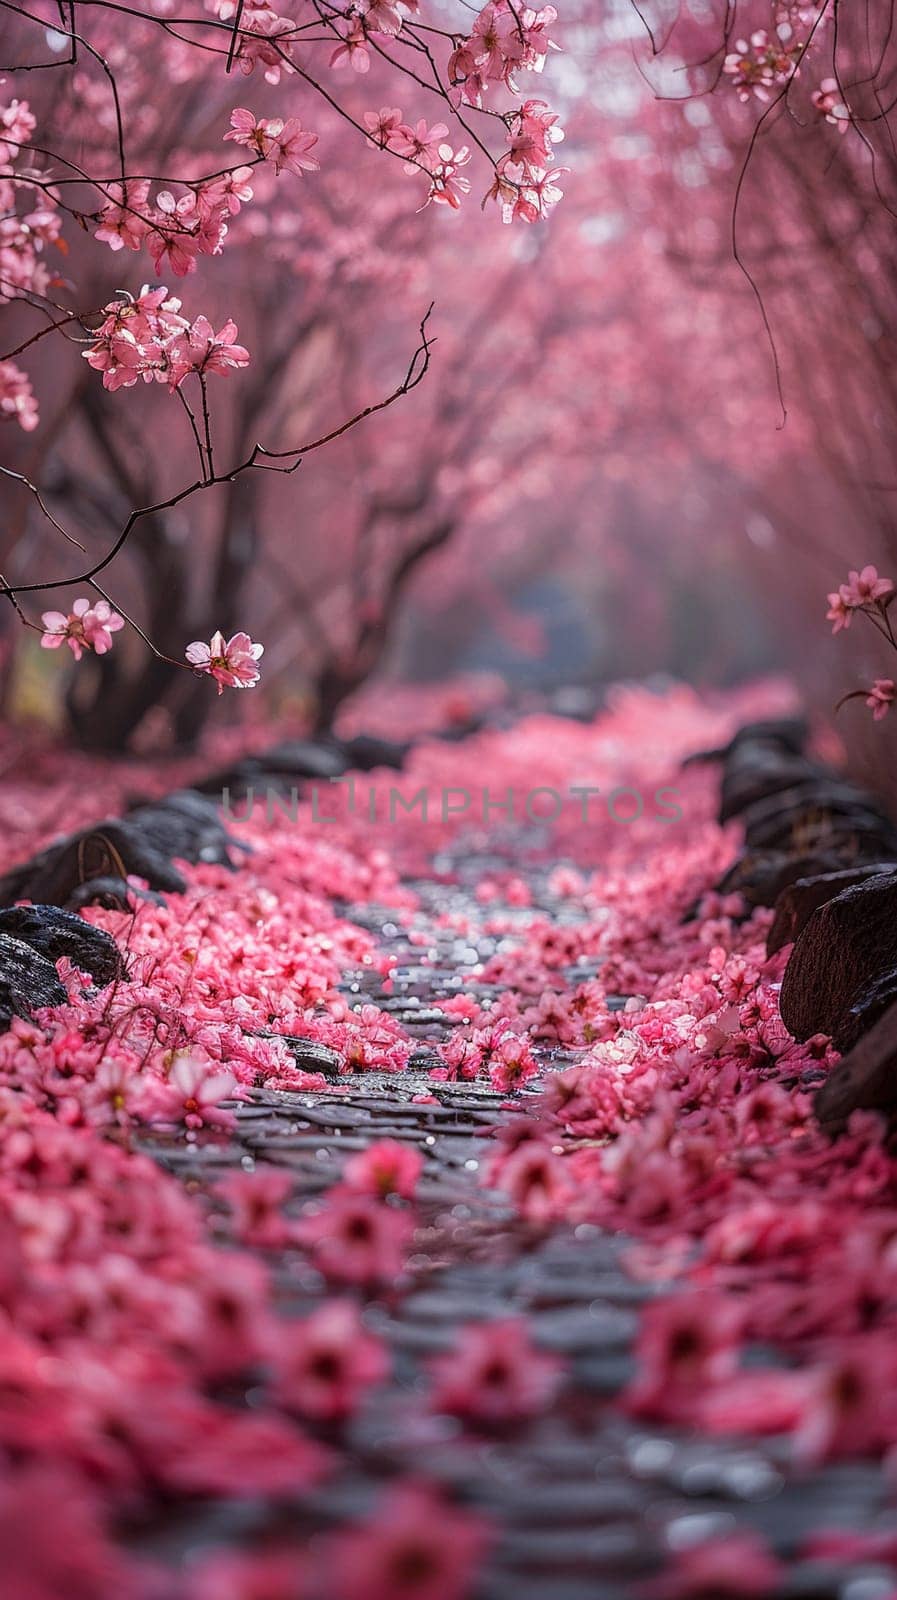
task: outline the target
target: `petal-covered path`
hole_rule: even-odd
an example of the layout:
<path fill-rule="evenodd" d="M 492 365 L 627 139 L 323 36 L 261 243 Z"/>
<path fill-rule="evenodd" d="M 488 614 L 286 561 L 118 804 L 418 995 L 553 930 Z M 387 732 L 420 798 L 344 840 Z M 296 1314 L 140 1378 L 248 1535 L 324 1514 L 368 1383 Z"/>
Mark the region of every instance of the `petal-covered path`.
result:
<path fill-rule="evenodd" d="M 596 1600 L 603 1595 L 793 1595 L 881 1600 L 897 1589 L 897 1541 L 888 1455 L 897 1445 L 897 1170 L 874 1117 L 858 1118 L 835 1145 L 814 1129 L 808 1094 L 836 1058 L 823 1038 L 798 1046 L 784 1033 L 775 1004 L 785 954 L 765 959 L 768 917 L 712 890 L 737 849 L 737 829 L 715 825 L 716 773 L 679 762 L 783 697 L 770 689 L 707 708 L 690 693 L 624 691 L 592 726 L 538 716 L 453 746 L 419 744 L 404 774 L 379 771 L 264 814 L 264 797 L 232 828 L 252 849 L 237 868 L 187 867 L 188 891 L 136 913 L 88 912 L 127 948 L 130 980 L 92 994 L 64 967 L 72 1001 L 0 1039 L 0 1361 L 0 1443 L 9 1461 L 0 1489 L 0 1532 L 11 1600 L 455 1600 Z M 10 785 L 10 860 L 45 842 L 26 823 L 39 771 Z M 92 820 L 72 764 L 69 819 Z M 108 802 L 135 782 L 110 773 Z"/>

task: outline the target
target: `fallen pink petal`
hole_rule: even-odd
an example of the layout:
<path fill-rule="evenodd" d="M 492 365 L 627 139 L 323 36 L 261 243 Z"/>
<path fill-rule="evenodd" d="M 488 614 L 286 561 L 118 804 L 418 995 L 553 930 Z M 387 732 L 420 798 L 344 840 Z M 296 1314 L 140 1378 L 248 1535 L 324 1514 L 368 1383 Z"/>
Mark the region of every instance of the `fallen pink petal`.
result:
<path fill-rule="evenodd" d="M 0 1300 L 0 1600 L 894 1600 L 897 1595 L 897 565 L 897 31 L 889 7 L 822 0 L 519 4 L 514 0 L 209 0 L 158 4 L 7 5 L 0 96 Z"/>

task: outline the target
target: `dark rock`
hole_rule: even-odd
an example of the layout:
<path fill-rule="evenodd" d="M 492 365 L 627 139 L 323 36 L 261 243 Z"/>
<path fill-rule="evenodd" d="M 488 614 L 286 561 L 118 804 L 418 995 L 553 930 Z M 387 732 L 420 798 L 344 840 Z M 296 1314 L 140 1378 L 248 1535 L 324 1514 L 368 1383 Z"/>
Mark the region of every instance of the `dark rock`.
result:
<path fill-rule="evenodd" d="M 682 763 L 684 767 L 716 761 L 723 761 L 744 745 L 751 744 L 772 745 L 784 752 L 798 756 L 802 755 L 809 733 L 808 723 L 802 717 L 760 720 L 743 725 L 725 746 L 695 752 L 686 757 Z"/>
<path fill-rule="evenodd" d="M 882 857 L 897 856 L 897 831 L 870 796 L 852 786 L 833 779 L 820 779 L 807 786 L 792 787 L 747 806 L 741 813 L 747 845 L 761 849 L 788 848 L 809 837 L 879 838 L 883 844 Z"/>
<path fill-rule="evenodd" d="M 824 769 L 803 757 L 793 755 L 772 745 L 741 745 L 726 761 L 722 780 L 719 819 L 723 824 L 757 802 L 787 791 L 796 791 L 802 788 L 809 789 L 826 776 Z"/>
<path fill-rule="evenodd" d="M 132 819 L 110 819 L 54 844 L 0 880 L 0 904 L 7 905 L 23 897 L 40 904 L 67 906 L 75 892 L 96 879 L 124 879 L 132 874 L 144 878 L 151 888 L 168 892 L 184 892 L 185 880 L 166 855 L 152 844 Z M 78 904 L 90 903 L 83 895 L 78 895 Z"/>
<path fill-rule="evenodd" d="M 161 895 L 153 890 L 138 888 L 121 878 L 109 876 L 92 879 L 73 890 L 66 903 L 68 910 L 75 911 L 90 905 L 123 912 L 134 911 L 135 900 L 161 905 L 164 901 Z"/>
<path fill-rule="evenodd" d="M 381 767 L 402 769 L 413 744 L 409 741 L 398 742 L 363 733 L 346 740 L 334 740 L 334 747 L 344 758 L 347 769 L 371 771 Z"/>
<path fill-rule="evenodd" d="M 308 779 L 322 781 L 341 776 L 347 769 L 346 758 L 336 746 L 312 740 L 295 740 L 283 742 L 260 754 L 247 757 L 229 768 L 221 769 L 195 785 L 196 790 L 219 801 L 227 793 L 231 798 L 244 795 L 249 788 L 254 788 L 258 796 L 263 797 L 266 787 L 282 787 Z"/>
<path fill-rule="evenodd" d="M 809 733 L 809 725 L 803 716 L 767 719 L 760 719 L 741 725 L 728 745 L 728 753 L 732 753 L 745 744 L 758 742 L 775 745 L 782 749 L 795 755 L 802 755 Z"/>
<path fill-rule="evenodd" d="M 318 1041 L 289 1035 L 281 1035 L 297 1065 L 307 1072 L 317 1072 L 329 1076 L 337 1076 L 346 1070 L 342 1058 L 338 1052 Z"/>
<path fill-rule="evenodd" d="M 111 936 L 73 913 L 51 905 L 29 905 L 0 910 L 0 933 L 22 942 L 53 964 L 65 956 L 80 970 L 89 974 L 98 987 L 103 987 L 124 974 L 124 964 L 120 951 Z"/>
<path fill-rule="evenodd" d="M 490 725 L 489 719 L 484 714 L 472 714 L 463 719 L 428 732 L 425 737 L 429 739 L 450 743 L 460 743 Z"/>
<path fill-rule="evenodd" d="M 842 1020 L 875 978 L 897 965 L 897 877 L 890 871 L 847 889 L 818 908 L 809 919 L 795 943 L 784 975 L 779 1006 L 784 1024 L 797 1039 L 805 1039 L 818 1032 L 834 1036 Z"/>
<path fill-rule="evenodd" d="M 843 1055 L 850 1051 L 862 1036 L 872 1028 L 879 1019 L 897 999 L 897 968 L 891 968 L 875 976 L 859 993 L 853 1003 L 842 1017 L 833 1036 L 833 1044 Z"/>
<path fill-rule="evenodd" d="M 0 933 L 0 1030 L 8 1029 L 14 1015 L 27 1019 L 37 1008 L 62 1004 L 67 1000 L 66 991 L 59 978 L 53 963 L 24 942 L 5 933 Z"/>
<path fill-rule="evenodd" d="M 717 892 L 724 894 L 739 892 L 751 906 L 773 907 L 785 888 L 798 880 L 841 870 L 844 866 L 854 864 L 858 852 L 845 849 L 843 854 L 833 849 L 816 853 L 793 854 L 786 851 L 744 851 L 716 884 Z"/>
<path fill-rule="evenodd" d="M 775 903 L 775 916 L 767 938 L 767 953 L 771 955 L 795 940 L 803 929 L 813 912 L 847 888 L 890 871 L 897 872 L 897 863 L 880 862 L 867 864 L 797 879 L 794 883 L 783 889 Z"/>
<path fill-rule="evenodd" d="M 814 1108 L 819 1122 L 831 1132 L 839 1131 L 855 1109 L 878 1110 L 892 1119 L 897 1111 L 897 1005 L 892 1005 L 882 1014 L 874 1025 L 831 1072 L 814 1097 Z"/>
<path fill-rule="evenodd" d="M 321 780 L 342 775 L 347 769 L 347 758 L 338 744 L 307 739 L 284 741 L 253 758 L 257 763 L 260 771 L 297 779 L 308 778 Z"/>
<path fill-rule="evenodd" d="M 196 792 L 178 791 L 161 801 L 139 806 L 128 814 L 128 822 L 139 830 L 155 851 L 170 858 L 196 863 L 203 862 L 233 867 L 233 851 L 244 847 L 226 828 L 214 799 Z"/>

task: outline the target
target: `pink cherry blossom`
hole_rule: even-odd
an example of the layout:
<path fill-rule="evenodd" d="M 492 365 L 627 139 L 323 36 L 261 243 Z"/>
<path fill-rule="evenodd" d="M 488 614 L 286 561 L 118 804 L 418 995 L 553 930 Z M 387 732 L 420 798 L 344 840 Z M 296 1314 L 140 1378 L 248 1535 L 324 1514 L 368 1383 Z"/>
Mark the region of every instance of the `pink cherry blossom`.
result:
<path fill-rule="evenodd" d="M 331 1422 L 345 1419 L 355 1412 L 368 1389 L 384 1381 L 390 1369 L 389 1356 L 383 1344 L 366 1330 L 358 1308 L 352 1301 L 331 1299 L 324 1302 L 309 1317 L 285 1330 L 276 1362 L 278 1396 L 287 1408 L 314 1420 Z"/>
<path fill-rule="evenodd" d="M 404 1199 L 413 1199 L 423 1167 L 423 1159 L 419 1151 L 412 1146 L 392 1139 L 376 1140 L 364 1150 L 351 1157 L 344 1169 L 344 1181 L 352 1188 L 383 1200 L 392 1195 L 397 1195 Z"/>
<path fill-rule="evenodd" d="M 329 1191 L 324 1206 L 301 1221 L 297 1234 L 311 1251 L 316 1262 L 325 1275 L 337 1282 L 352 1284 L 391 1282 L 400 1275 L 413 1233 L 413 1221 L 407 1212 L 377 1201 L 348 1188 L 339 1186 Z"/>
<path fill-rule="evenodd" d="M 224 1100 L 233 1098 L 238 1082 L 230 1071 L 217 1070 L 211 1062 L 189 1053 L 181 1053 L 176 1056 L 169 1075 L 173 1105 L 187 1128 L 214 1127 L 229 1127 L 233 1125 L 233 1113 L 221 1105 Z"/>
<path fill-rule="evenodd" d="M 464 1600 L 475 1572 L 489 1542 L 489 1527 L 484 1520 L 472 1513 L 454 1508 L 426 1484 L 411 1481 L 400 1483 L 383 1494 L 368 1525 L 334 1536 L 329 1551 L 330 1593 L 358 1600 Z"/>
<path fill-rule="evenodd" d="M 465 146 L 455 151 L 449 144 L 443 143 L 438 146 L 437 160 L 430 165 L 431 183 L 426 204 L 434 203 L 447 205 L 455 211 L 460 207 L 463 197 L 470 189 L 469 179 L 459 175 L 458 169 L 470 161 L 470 150 Z"/>
<path fill-rule="evenodd" d="M 274 1249 L 285 1246 L 290 1230 L 281 1208 L 294 1187 L 290 1173 L 274 1167 L 265 1167 L 254 1171 L 231 1174 L 218 1186 L 230 1209 L 234 1232 L 242 1243 L 264 1249 Z"/>
<path fill-rule="evenodd" d="M 318 141 L 318 135 L 303 130 L 300 121 L 294 117 L 286 119 L 255 119 L 250 111 L 239 108 L 231 113 L 231 130 L 223 137 L 254 149 L 263 159 L 272 161 L 276 174 L 285 169 L 292 171 L 301 176 L 303 171 L 319 170 L 319 162 L 308 153 Z"/>
<path fill-rule="evenodd" d="M 240 18 L 240 40 L 237 54 L 241 69 L 247 75 L 251 74 L 257 65 L 263 65 L 265 82 L 275 87 L 283 75 L 294 71 L 291 60 L 292 41 L 288 36 L 294 32 L 294 22 L 288 17 L 279 15 L 267 4 L 245 6 Z M 219 17 L 226 21 L 236 12 L 235 0 L 227 0 L 217 7 Z"/>
<path fill-rule="evenodd" d="M 871 710 L 875 721 L 882 720 L 887 714 L 894 700 L 897 690 L 894 680 L 887 678 L 879 678 L 874 681 L 873 686 L 866 700 L 866 704 Z"/>
<path fill-rule="evenodd" d="M 30 141 L 36 129 L 36 119 L 26 100 L 13 99 L 10 103 L 0 108 L 0 162 L 12 162 L 19 156 L 21 147 Z"/>
<path fill-rule="evenodd" d="M 833 623 L 832 633 L 836 634 L 843 629 L 849 629 L 854 608 L 845 601 L 840 589 L 828 594 L 829 609 L 826 614 L 826 619 Z"/>
<path fill-rule="evenodd" d="M 850 120 L 850 112 L 843 99 L 843 95 L 837 80 L 833 78 L 822 79 L 818 89 L 812 92 L 811 103 L 824 120 L 837 128 L 839 134 L 844 134 L 847 130 Z"/>
<path fill-rule="evenodd" d="M 67 614 L 51 611 L 42 614 L 43 633 L 41 643 L 43 648 L 54 649 L 66 642 L 76 660 L 80 660 L 84 650 L 91 650 L 100 656 L 112 648 L 112 634 L 124 627 L 124 619 L 112 609 L 108 602 L 102 599 L 92 606 L 89 600 L 81 598 L 74 602 L 71 612 Z"/>
<path fill-rule="evenodd" d="M 263 654 L 264 646 L 253 642 L 245 632 L 239 632 L 226 641 L 219 630 L 213 636 L 209 645 L 197 640 L 186 647 L 186 659 L 197 672 L 209 674 L 217 681 L 219 695 L 225 687 L 251 688 L 259 681 L 260 671 L 256 664 Z"/>
<path fill-rule="evenodd" d="M 501 159 L 523 167 L 525 171 L 545 169 L 552 159 L 552 145 L 564 139 L 564 133 L 558 126 L 558 116 L 551 113 L 546 102 L 536 99 L 531 99 L 524 102 L 515 114 L 512 126 L 508 129 L 509 152 Z"/>
<path fill-rule="evenodd" d="M 402 124 L 392 140 L 390 147 L 413 162 L 409 170 L 415 171 L 419 165 L 432 172 L 437 167 L 441 159 L 440 147 L 445 140 L 449 130 L 445 123 L 438 123 L 430 127 L 424 118 L 414 126 Z M 451 147 L 445 146 L 449 153 Z"/>
<path fill-rule="evenodd" d="M 166 347 L 169 386 L 173 389 L 178 387 L 189 374 L 205 375 L 211 373 L 223 374 L 247 365 L 250 359 L 249 351 L 235 342 L 238 331 L 236 324 L 228 320 L 216 334 L 207 318 L 201 315 L 187 329 L 176 334 Z"/>
<path fill-rule="evenodd" d="M 627 1404 L 636 1414 L 660 1415 L 670 1420 L 689 1421 L 694 1406 L 708 1387 L 735 1372 L 741 1326 L 737 1311 L 728 1300 L 708 1294 L 666 1299 L 646 1308 L 637 1346 L 637 1376 L 628 1393 Z"/>
<path fill-rule="evenodd" d="M 773 38 L 764 30 L 757 30 L 750 36 L 750 40 L 738 39 L 733 50 L 724 57 L 723 72 L 731 77 L 739 99 L 746 103 L 752 96 L 765 104 L 770 100 L 772 89 L 788 82 L 797 70 L 800 52 Z"/>
<path fill-rule="evenodd" d="M 430 1363 L 434 1382 L 432 1400 L 433 1408 L 489 1425 L 503 1424 L 547 1410 L 558 1388 L 563 1370 L 562 1361 L 533 1347 L 525 1321 L 517 1317 L 462 1328 L 457 1335 L 454 1350 Z"/>
<path fill-rule="evenodd" d="M 0 366 L 0 421 L 15 421 L 26 432 L 31 432 L 38 426 L 39 412 L 30 379 L 13 361 L 1 361 Z"/>
<path fill-rule="evenodd" d="M 370 111 L 364 113 L 363 121 L 370 134 L 381 147 L 393 148 L 397 139 L 402 137 L 403 114 L 400 108 L 383 107 L 378 112 Z"/>
<path fill-rule="evenodd" d="M 341 24 L 342 42 L 332 53 L 330 59 L 330 67 L 339 69 L 349 64 L 356 73 L 365 74 L 370 70 L 370 55 L 364 23 L 361 16 L 357 15 L 346 23 Z"/>
<path fill-rule="evenodd" d="M 96 229 L 95 238 L 108 244 L 114 252 L 124 247 L 133 251 L 138 250 L 145 239 L 150 225 L 145 214 L 150 185 L 149 180 L 135 180 L 125 185 L 117 184 L 109 186 L 116 198 L 108 202 L 100 211 L 100 226 Z"/>
<path fill-rule="evenodd" d="M 860 571 L 850 570 L 846 584 L 840 586 L 840 596 L 847 607 L 860 608 L 888 597 L 894 593 L 894 586 L 891 579 L 880 577 L 875 566 L 867 565 Z"/>
<path fill-rule="evenodd" d="M 190 193 L 177 200 L 169 191 L 161 191 L 155 198 L 155 212 L 151 214 L 146 235 L 146 244 L 157 274 L 161 274 L 164 266 L 169 266 L 176 276 L 184 276 L 194 271 L 200 247 L 200 218 L 197 211 L 195 194 Z"/>
<path fill-rule="evenodd" d="M 394 37 L 400 32 L 402 25 L 402 16 L 398 6 L 398 0 L 360 0 L 366 28 L 370 31 L 381 32 Z"/>

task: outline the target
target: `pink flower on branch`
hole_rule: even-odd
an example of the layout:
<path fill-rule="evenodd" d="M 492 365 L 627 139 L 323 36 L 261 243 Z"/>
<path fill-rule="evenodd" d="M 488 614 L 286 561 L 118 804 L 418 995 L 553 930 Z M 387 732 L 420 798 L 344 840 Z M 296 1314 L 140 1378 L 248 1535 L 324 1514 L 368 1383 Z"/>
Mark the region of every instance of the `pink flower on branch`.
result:
<path fill-rule="evenodd" d="M 872 711 L 873 719 L 877 721 L 882 720 L 887 714 L 894 700 L 896 689 L 894 679 L 876 679 L 866 700 L 866 704 Z"/>
<path fill-rule="evenodd" d="M 826 620 L 831 621 L 833 625 L 832 632 L 836 634 L 843 629 L 849 629 L 852 617 L 852 609 L 845 603 L 840 590 L 829 592 L 827 597 L 829 604 L 829 609 L 826 614 Z"/>
<path fill-rule="evenodd" d="M 470 180 L 458 174 L 458 169 L 470 160 L 470 151 L 466 146 L 454 151 L 450 145 L 443 143 L 438 147 L 438 160 L 431 169 L 432 177 L 430 189 L 425 206 L 431 203 L 444 204 L 456 210 L 460 208 L 462 198 L 470 189 Z"/>
<path fill-rule="evenodd" d="M 194 193 L 190 193 L 176 200 L 170 192 L 162 191 L 156 197 L 156 209 L 146 235 L 146 243 L 157 275 L 161 273 L 164 263 L 168 264 L 176 276 L 184 276 L 196 269 L 196 257 L 200 252 L 199 220 Z"/>
<path fill-rule="evenodd" d="M 377 112 L 369 111 L 364 113 L 363 122 L 374 140 L 383 148 L 395 149 L 397 141 L 402 138 L 403 114 L 400 108 L 383 107 Z"/>
<path fill-rule="evenodd" d="M 851 614 L 854 610 L 869 610 L 874 607 L 882 610 L 894 595 L 894 583 L 888 578 L 880 577 L 875 566 L 868 565 L 859 571 L 850 570 L 847 583 L 839 585 L 838 590 L 828 593 L 829 608 L 825 618 L 833 623 L 833 634 L 850 626 Z"/>
<path fill-rule="evenodd" d="M 35 131 L 36 121 L 27 101 L 15 99 L 0 109 L 0 161 L 12 162 L 19 156 L 21 147 L 30 141 Z"/>
<path fill-rule="evenodd" d="M 379 32 L 393 36 L 398 35 L 402 26 L 402 18 L 397 6 L 392 0 L 361 0 L 365 25 L 368 31 Z"/>
<path fill-rule="evenodd" d="M 420 119 L 414 127 L 404 124 L 399 127 L 390 146 L 398 153 L 408 158 L 412 165 L 410 171 L 422 166 L 432 172 L 441 160 L 441 147 L 448 134 L 448 127 L 443 123 L 438 123 L 429 128 L 425 119 Z"/>
<path fill-rule="evenodd" d="M 83 354 L 89 365 L 103 374 L 103 386 L 110 390 L 132 386 L 141 378 L 146 382 L 166 382 L 173 391 L 190 374 L 226 373 L 249 363 L 249 351 L 235 342 L 238 329 L 234 322 L 228 320 L 216 334 L 205 315 L 198 316 L 192 324 L 180 314 L 181 300 L 167 297 L 166 288 L 151 290 L 145 285 L 136 301 L 126 297 L 106 305 L 106 318 L 94 335 L 95 343 Z"/>
<path fill-rule="evenodd" d="M 529 99 L 514 114 L 507 135 L 510 150 L 504 160 L 523 167 L 528 172 L 546 168 L 553 158 L 552 146 L 564 139 L 564 131 L 558 127 L 558 116 L 551 113 L 546 102 L 536 99 Z"/>
<path fill-rule="evenodd" d="M 0 362 L 0 420 L 17 422 L 23 431 L 31 432 L 38 426 L 39 414 L 30 379 L 13 361 Z"/>
<path fill-rule="evenodd" d="M 219 696 L 225 687 L 251 688 L 259 681 L 260 673 L 257 663 L 265 650 L 262 644 L 253 642 L 245 632 L 238 632 L 226 641 L 221 631 L 216 631 L 209 644 L 196 640 L 186 648 L 186 659 L 197 672 L 211 675 L 217 682 Z"/>
<path fill-rule="evenodd" d="M 771 90 L 788 83 L 796 72 L 800 55 L 799 47 L 786 48 L 777 38 L 771 38 L 765 30 L 757 30 L 750 37 L 749 41 L 742 39 L 737 40 L 733 51 L 724 57 L 723 72 L 732 78 L 737 97 L 743 102 L 749 101 L 752 95 L 765 104 L 771 99 Z"/>
<path fill-rule="evenodd" d="M 233 369 L 247 365 L 250 357 L 246 348 L 234 342 L 238 331 L 236 324 L 228 320 L 216 334 L 206 316 L 200 315 L 189 328 L 175 336 L 167 350 L 169 386 L 174 390 L 191 373 L 202 375 L 214 372 L 222 375 Z"/>
<path fill-rule="evenodd" d="M 143 211 L 147 201 L 150 185 L 148 180 L 135 180 L 125 184 L 115 184 L 109 186 L 116 199 L 109 201 L 99 213 L 100 224 L 94 235 L 98 241 L 106 242 L 114 252 L 124 248 L 136 251 L 140 248 L 149 230 L 150 224 Z"/>
<path fill-rule="evenodd" d="M 814 108 L 824 120 L 837 128 L 840 135 L 846 133 L 850 120 L 850 112 L 843 99 L 842 93 L 836 79 L 828 78 L 821 80 L 819 88 L 812 93 L 811 102 Z"/>
<path fill-rule="evenodd" d="M 363 74 L 370 70 L 370 57 L 365 28 L 361 18 L 356 16 L 348 26 L 344 24 L 342 42 L 333 52 L 330 59 L 331 68 L 341 68 L 349 64 L 354 71 Z"/>
<path fill-rule="evenodd" d="M 66 614 L 56 611 L 42 613 L 43 635 L 40 643 L 44 649 L 56 649 L 66 642 L 78 662 L 86 649 L 101 655 L 111 649 L 113 643 L 112 634 L 124 627 L 124 619 L 102 598 L 93 607 L 88 599 L 80 598 L 75 601 L 70 613 Z"/>
<path fill-rule="evenodd" d="M 861 571 L 851 570 L 848 575 L 848 583 L 840 586 L 840 593 L 845 605 L 855 608 L 862 608 L 889 597 L 894 594 L 894 584 L 889 578 L 879 577 L 876 567 L 868 564 Z"/>
<path fill-rule="evenodd" d="M 303 171 L 319 170 L 319 162 L 308 153 L 318 143 L 318 135 L 303 129 L 297 118 L 255 119 L 251 111 L 238 107 L 231 113 L 231 130 L 223 137 L 254 150 L 263 159 L 272 163 L 277 174 L 285 169 L 302 176 Z"/>
<path fill-rule="evenodd" d="M 295 32 L 295 24 L 290 18 L 278 15 L 269 5 L 263 4 L 256 6 L 245 6 L 240 17 L 239 43 L 236 54 L 242 72 L 247 76 L 253 72 L 257 64 L 263 66 L 265 81 L 273 86 L 278 84 L 282 74 L 290 74 L 295 70 L 291 61 L 292 40 L 289 36 Z M 220 20 L 225 21 L 233 20 L 238 8 L 238 0 L 221 0 L 216 9 Z"/>

